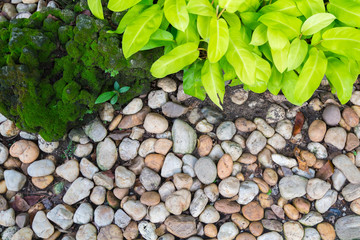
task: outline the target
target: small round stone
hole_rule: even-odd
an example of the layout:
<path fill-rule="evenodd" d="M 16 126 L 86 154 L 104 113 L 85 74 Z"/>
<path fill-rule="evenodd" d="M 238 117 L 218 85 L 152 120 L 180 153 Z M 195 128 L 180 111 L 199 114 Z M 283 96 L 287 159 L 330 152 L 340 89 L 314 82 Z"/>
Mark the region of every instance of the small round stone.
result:
<path fill-rule="evenodd" d="M 162 115 L 155 113 L 150 113 L 145 117 L 144 124 L 145 125 L 143 125 L 146 131 L 150 133 L 154 133 L 157 134 L 165 132 L 168 127 L 168 121 Z"/>
<path fill-rule="evenodd" d="M 250 203 L 246 205 L 242 208 L 242 212 L 245 218 L 246 218 L 250 221 L 257 221 L 261 220 L 264 216 L 264 209 L 260 206 L 258 202 L 250 202 Z"/>
<path fill-rule="evenodd" d="M 331 126 L 335 126 L 340 122 L 341 118 L 341 114 L 339 109 L 340 108 L 334 105 L 328 105 L 324 110 L 322 116 L 327 125 Z"/>
<path fill-rule="evenodd" d="M 320 120 L 316 120 L 312 122 L 308 130 L 309 137 L 311 141 L 316 142 L 320 142 L 324 139 L 326 131 L 326 124 L 324 121 Z"/>
<path fill-rule="evenodd" d="M 347 107 L 343 110 L 342 115 L 342 116 L 347 124 L 351 127 L 354 127 L 358 125 L 359 123 L 359 117 L 355 111 L 351 108 L 349 107 Z"/>
<path fill-rule="evenodd" d="M 230 96 L 232 102 L 238 105 L 241 105 L 245 103 L 248 98 L 249 92 L 250 91 L 247 91 L 241 88 L 242 89 L 236 89 L 234 92 L 231 96 L 231 98 Z"/>

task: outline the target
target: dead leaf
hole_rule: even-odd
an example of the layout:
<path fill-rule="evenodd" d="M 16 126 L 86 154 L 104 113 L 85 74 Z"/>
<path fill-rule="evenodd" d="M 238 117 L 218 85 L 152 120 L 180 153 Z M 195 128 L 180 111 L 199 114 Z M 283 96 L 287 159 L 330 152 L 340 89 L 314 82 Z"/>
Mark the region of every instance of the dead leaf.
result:
<path fill-rule="evenodd" d="M 333 175 L 334 171 L 334 167 L 332 163 L 329 160 L 317 171 L 316 176 L 316 177 L 322 179 L 322 180 L 326 180 L 330 178 Z"/>
<path fill-rule="evenodd" d="M 300 133 L 303 126 L 305 120 L 304 116 L 302 112 L 297 112 L 295 119 L 295 125 L 294 123 L 293 134 L 291 135 L 295 136 Z"/>
<path fill-rule="evenodd" d="M 306 162 L 301 156 L 300 154 L 301 150 L 297 147 L 295 147 L 294 150 L 294 154 L 298 162 L 299 168 L 299 169 L 307 172 L 309 171 L 308 166 Z"/>

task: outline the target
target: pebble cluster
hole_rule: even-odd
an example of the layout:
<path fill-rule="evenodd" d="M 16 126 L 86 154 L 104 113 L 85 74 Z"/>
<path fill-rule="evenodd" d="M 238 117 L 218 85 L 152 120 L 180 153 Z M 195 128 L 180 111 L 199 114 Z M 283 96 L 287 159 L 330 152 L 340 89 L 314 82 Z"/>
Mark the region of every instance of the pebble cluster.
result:
<path fill-rule="evenodd" d="M 58 6 L 56 2 L 55 1 L 37 0 L 4 0 L 4 2 L 1 9 L 0 16 L 0 22 L 9 20 L 13 19 L 30 18 L 30 17 L 35 11 L 39 11 L 43 8 L 46 7 L 53 8 L 57 8 Z"/>
<path fill-rule="evenodd" d="M 105 103 L 96 119 L 81 128 L 72 129 L 64 139 L 76 144 L 72 156 L 66 162 L 55 157 L 61 142 L 47 142 L 39 136 L 21 131 L 11 121 L 0 115 L 0 133 L 4 139 L 14 139 L 10 147 L 0 143 L 0 222 L 2 240 L 28 240 L 35 238 L 71 240 L 137 239 L 141 237 L 147 240 L 197 239 L 242 240 L 276 240 L 280 239 L 303 240 L 314 240 L 357 239 L 360 235 L 360 156 L 356 154 L 360 136 L 360 92 L 354 92 L 351 107 L 338 105 L 333 99 L 312 99 L 307 108 L 322 117 L 311 122 L 297 120 L 299 108 L 285 110 L 280 104 L 271 104 L 264 118 L 247 119 L 243 117 L 228 122 L 222 112 L 211 107 L 186 107 L 182 102 L 191 98 L 183 92 L 182 85 L 169 77 L 157 81 L 157 89 L 144 96 L 134 99 L 118 113 L 111 104 Z M 247 108 L 254 103 L 249 102 L 247 107 L 248 92 L 238 88 L 231 97 L 234 107 Z M 58 203 L 53 204 L 48 199 L 55 199 L 59 196 Z"/>

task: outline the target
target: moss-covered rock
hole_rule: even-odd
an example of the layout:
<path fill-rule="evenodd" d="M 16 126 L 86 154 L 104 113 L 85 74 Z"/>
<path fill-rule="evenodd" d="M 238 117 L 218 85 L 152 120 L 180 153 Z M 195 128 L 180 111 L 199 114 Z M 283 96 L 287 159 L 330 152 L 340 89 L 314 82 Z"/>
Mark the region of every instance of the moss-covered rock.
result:
<path fill-rule="evenodd" d="M 15 121 L 18 127 L 29 132 L 37 132 L 47 141 L 57 140 L 63 136 L 69 128 L 81 125 L 85 121 L 92 118 L 90 112 L 95 112 L 98 106 L 94 104 L 96 97 L 103 92 L 111 89 L 114 82 L 118 81 L 121 86 L 131 86 L 130 90 L 120 97 L 119 102 L 124 103 L 132 98 L 149 90 L 152 78 L 149 72 L 150 67 L 160 53 L 156 51 L 147 51 L 136 54 L 130 59 L 125 59 L 122 52 L 119 35 L 107 33 L 110 28 L 108 23 L 83 14 L 75 16 L 74 12 L 68 9 L 61 10 L 44 8 L 41 12 L 34 13 L 30 19 L 16 19 L 0 25 L 0 55 L 0 113 Z M 120 72 L 112 78 L 108 72 Z M 82 7 L 80 0 L 77 7 Z"/>

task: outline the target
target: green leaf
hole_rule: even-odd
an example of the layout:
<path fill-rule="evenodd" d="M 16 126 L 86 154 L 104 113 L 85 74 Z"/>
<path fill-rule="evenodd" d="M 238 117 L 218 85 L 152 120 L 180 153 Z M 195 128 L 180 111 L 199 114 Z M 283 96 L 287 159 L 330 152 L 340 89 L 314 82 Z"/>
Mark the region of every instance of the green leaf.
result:
<path fill-rule="evenodd" d="M 185 31 L 189 23 L 189 15 L 187 9 L 185 0 L 165 0 L 164 9 L 165 16 L 172 26 L 181 31 Z"/>
<path fill-rule="evenodd" d="M 327 11 L 335 15 L 338 20 L 350 26 L 359 28 L 360 26 L 360 5 L 358 0 L 330 0 L 330 2 L 327 6 Z"/>
<path fill-rule="evenodd" d="M 297 17 L 301 16 L 302 14 L 298 9 L 294 1 L 292 0 L 279 0 L 269 5 L 267 5 L 261 8 L 259 12 L 263 14 L 270 12 L 281 12 L 285 14 Z"/>
<path fill-rule="evenodd" d="M 295 38 L 291 43 L 288 58 L 288 71 L 291 70 L 293 70 L 299 67 L 303 62 L 307 54 L 308 50 L 308 45 L 305 40 L 300 40 L 299 38 Z"/>
<path fill-rule="evenodd" d="M 283 73 L 287 68 L 288 66 L 288 56 L 290 48 L 290 43 L 286 43 L 288 44 L 282 49 L 271 49 L 272 58 L 275 65 L 279 72 Z"/>
<path fill-rule="evenodd" d="M 100 19 L 104 19 L 103 10 L 101 2 L 101 0 L 87 0 L 88 5 L 90 10 L 94 16 Z"/>
<path fill-rule="evenodd" d="M 250 44 L 254 45 L 255 46 L 259 46 L 264 44 L 268 41 L 267 34 L 267 27 L 263 24 L 259 24 L 254 31 L 252 35 L 252 38 Z"/>
<path fill-rule="evenodd" d="M 252 30 L 247 27 L 243 25 L 242 26 L 240 29 L 241 40 L 247 44 L 250 44 L 252 32 Z M 236 29 L 234 28 L 234 30 L 238 30 Z"/>
<path fill-rule="evenodd" d="M 153 76 L 157 78 L 162 78 L 170 74 L 176 73 L 192 63 L 199 57 L 198 45 L 194 43 L 190 42 L 176 47 L 168 53 L 159 58 L 152 66 L 150 70 Z"/>
<path fill-rule="evenodd" d="M 348 57 L 356 60 L 360 60 L 360 30 L 350 27 L 340 27 L 334 28 L 328 30 L 323 33 L 322 38 L 323 36 L 323 40 L 320 45 L 328 51 Z"/>
<path fill-rule="evenodd" d="M 230 27 L 235 28 L 237 28 L 239 30 L 241 28 L 241 24 L 240 19 L 235 13 L 229 13 L 225 11 L 226 12 L 223 12 L 222 16 L 226 21 Z"/>
<path fill-rule="evenodd" d="M 226 52 L 228 48 L 229 42 L 229 32 L 227 24 L 225 20 L 221 18 L 220 19 L 214 18 L 212 18 L 210 22 L 210 38 L 208 48 L 208 58 L 210 62 L 215 63 L 213 62 L 218 62 Z"/>
<path fill-rule="evenodd" d="M 292 71 L 285 72 L 283 75 L 282 86 L 282 92 L 289 102 L 296 105 L 302 105 L 302 102 L 298 102 L 296 98 L 295 98 L 297 94 L 294 87 L 297 83 L 299 78 L 295 71 L 292 70 Z"/>
<path fill-rule="evenodd" d="M 237 0 L 219 0 L 219 4 L 221 8 L 225 8 L 227 12 L 232 13 L 236 12 L 238 9 L 240 5 L 241 1 Z"/>
<path fill-rule="evenodd" d="M 264 43 L 266 44 L 259 46 L 259 49 L 270 62 L 274 62 L 273 61 L 272 55 L 270 47 L 268 43 Z"/>
<path fill-rule="evenodd" d="M 119 89 L 119 93 L 123 93 L 127 92 L 130 88 L 129 86 L 125 86 L 123 87 L 122 87 Z"/>
<path fill-rule="evenodd" d="M 259 25 L 259 24 L 258 20 L 261 15 L 260 13 L 254 12 L 243 12 L 239 14 L 244 25 L 253 30 Z"/>
<path fill-rule="evenodd" d="M 95 104 L 103 103 L 109 100 L 115 95 L 116 95 L 116 92 L 115 91 L 111 91 L 109 92 L 105 92 L 99 95 L 95 102 Z"/>
<path fill-rule="evenodd" d="M 138 51 L 143 47 L 144 47 L 149 40 L 151 35 L 158 29 L 161 23 L 162 19 L 163 13 L 160 9 L 159 5 L 154 5 L 143 11 L 139 16 L 138 16 L 136 20 L 129 24 L 126 29 L 123 36 L 122 43 L 123 51 L 125 58 L 129 58 L 132 55 Z"/>
<path fill-rule="evenodd" d="M 303 35 L 311 35 L 318 32 L 332 23 L 336 18 L 333 14 L 327 13 L 319 13 L 312 16 L 305 21 L 302 26 L 301 31 Z"/>
<path fill-rule="evenodd" d="M 295 0 L 297 6 L 301 13 L 307 18 L 308 18 L 318 13 L 324 13 L 325 11 L 324 1 L 322 0 Z"/>
<path fill-rule="evenodd" d="M 187 8 L 188 12 L 194 14 L 204 16 L 209 16 L 211 17 L 216 16 L 214 7 L 212 6 L 208 0 L 190 0 L 187 5 Z"/>
<path fill-rule="evenodd" d="M 197 18 L 197 28 L 198 32 L 202 39 L 203 39 L 207 42 L 209 42 L 210 34 L 210 22 L 212 18 L 210 17 L 200 16 L 200 14 Z"/>
<path fill-rule="evenodd" d="M 244 12 L 253 11 L 253 12 L 257 10 L 260 5 L 260 1 L 258 0 L 236 0 L 240 2 L 240 5 L 238 9 L 239 12 Z"/>
<path fill-rule="evenodd" d="M 235 29 L 230 28 L 229 47 L 226 53 L 226 58 L 228 62 L 232 65 L 239 79 L 243 82 L 249 85 L 254 85 L 256 78 L 255 72 L 256 74 L 256 59 L 252 52 L 250 51 L 248 46 L 242 39 L 241 33 Z"/>
<path fill-rule="evenodd" d="M 183 77 L 183 88 L 185 93 L 189 95 L 197 98 L 203 101 L 206 97 L 206 93 L 203 87 L 203 85 L 201 81 L 201 70 L 204 64 L 204 61 L 198 60 L 197 60 L 188 68 L 184 70 Z"/>
<path fill-rule="evenodd" d="M 351 74 L 349 70 L 349 66 L 337 58 L 331 57 L 329 58 L 328 59 L 328 64 L 326 72 L 326 76 L 329 81 L 330 82 L 332 87 L 336 89 L 338 99 L 340 100 L 341 104 L 346 104 L 350 99 L 352 94 L 353 86 L 353 85 L 357 78 L 357 76 L 354 78 Z"/>
<path fill-rule="evenodd" d="M 113 106 L 118 100 L 118 95 L 117 94 L 115 95 L 111 98 L 110 102 Z"/>
<path fill-rule="evenodd" d="M 309 52 L 309 56 L 305 63 L 299 76 L 299 78 L 295 86 L 295 91 L 296 95 L 295 98 L 298 103 L 303 103 L 309 99 L 313 95 L 314 91 L 318 88 L 323 78 L 326 71 L 327 65 L 327 59 L 322 51 L 312 47 Z"/>
<path fill-rule="evenodd" d="M 197 44 L 199 44 L 200 38 L 197 30 L 196 21 L 196 16 L 192 14 L 190 16 L 190 21 L 188 26 L 185 30 L 184 32 L 180 31 L 177 31 L 176 41 L 178 45 L 180 45 L 189 42 L 193 42 Z"/>
<path fill-rule="evenodd" d="M 113 33 L 117 33 L 120 34 L 124 32 L 127 26 L 131 23 L 136 20 L 136 17 L 140 15 L 148 6 L 147 5 L 139 4 L 134 6 L 130 9 L 129 9 L 121 20 L 115 32 Z"/>
<path fill-rule="evenodd" d="M 224 73 L 224 81 L 226 81 L 234 79 L 237 77 L 236 74 L 235 70 L 232 66 L 227 60 L 225 56 L 221 58 L 219 62 L 222 69 L 223 69 Z"/>
<path fill-rule="evenodd" d="M 267 38 L 271 49 L 276 50 L 280 50 L 286 47 L 286 45 L 290 44 L 288 39 L 281 31 L 270 28 L 268 29 L 267 30 Z"/>
<path fill-rule="evenodd" d="M 112 11 L 116 12 L 120 12 L 132 7 L 141 1 L 142 0 L 109 0 L 108 6 L 106 7 Z"/>
<path fill-rule="evenodd" d="M 252 92 L 258 93 L 262 93 L 266 91 L 267 89 L 267 83 L 259 80 L 258 80 L 252 85 L 246 85 L 245 83 L 244 88 L 244 89 L 254 91 Z"/>
<path fill-rule="evenodd" d="M 152 34 L 149 40 L 146 44 L 141 50 L 146 50 L 155 48 L 168 45 L 174 42 L 173 37 L 173 36 L 170 32 L 160 29 L 157 30 Z"/>
<path fill-rule="evenodd" d="M 252 54 L 255 56 L 256 62 L 256 79 L 261 81 L 267 83 L 271 75 L 271 68 L 269 62 L 254 53 Z"/>
<path fill-rule="evenodd" d="M 120 86 L 118 82 L 116 80 L 114 83 L 114 90 L 118 91 L 120 88 Z"/>
<path fill-rule="evenodd" d="M 224 83 L 222 70 L 219 63 L 218 62 L 214 63 L 212 63 L 208 60 L 206 60 L 202 68 L 201 73 L 201 80 L 206 92 L 211 100 L 221 109 L 222 109 L 221 102 L 222 104 L 225 92 L 225 83 Z"/>
<path fill-rule="evenodd" d="M 265 14 L 259 18 L 259 21 L 266 25 L 269 29 L 270 28 L 281 31 L 287 36 L 290 40 L 300 35 L 300 29 L 302 24 L 301 20 L 295 17 L 281 13 L 282 12 L 270 12 Z"/>
<path fill-rule="evenodd" d="M 268 90 L 274 95 L 278 95 L 282 87 L 282 84 L 283 74 L 282 74 L 277 70 L 275 66 L 273 66 L 271 70 L 271 74 L 267 85 Z"/>

